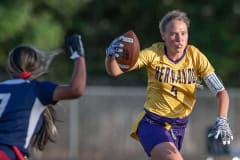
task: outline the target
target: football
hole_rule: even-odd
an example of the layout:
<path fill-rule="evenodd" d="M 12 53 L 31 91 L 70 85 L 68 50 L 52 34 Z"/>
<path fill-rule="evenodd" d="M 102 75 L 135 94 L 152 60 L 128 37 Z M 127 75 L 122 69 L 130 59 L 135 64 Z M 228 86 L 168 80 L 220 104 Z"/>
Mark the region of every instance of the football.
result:
<path fill-rule="evenodd" d="M 140 44 L 137 35 L 131 30 L 123 34 L 123 38 L 120 42 L 124 45 L 122 54 L 117 58 L 116 59 L 118 64 L 120 68 L 123 72 L 126 72 L 134 66 L 137 61 L 139 55 L 140 49 Z"/>

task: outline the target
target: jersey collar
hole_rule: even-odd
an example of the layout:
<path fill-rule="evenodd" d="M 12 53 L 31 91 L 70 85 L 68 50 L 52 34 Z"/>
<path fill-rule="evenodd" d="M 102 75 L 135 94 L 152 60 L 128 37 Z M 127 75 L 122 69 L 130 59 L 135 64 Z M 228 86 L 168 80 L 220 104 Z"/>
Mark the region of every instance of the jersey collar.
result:
<path fill-rule="evenodd" d="M 184 50 L 182 56 L 175 60 L 172 60 L 169 56 L 167 52 L 167 48 L 164 44 L 164 52 L 168 59 L 174 63 L 176 64 L 184 57 L 186 53 L 186 50 L 187 46 Z"/>
<path fill-rule="evenodd" d="M 1 84 L 16 84 L 27 83 L 25 82 L 29 83 L 31 81 L 27 80 L 21 79 L 16 78 L 18 79 L 12 79 L 1 82 Z"/>

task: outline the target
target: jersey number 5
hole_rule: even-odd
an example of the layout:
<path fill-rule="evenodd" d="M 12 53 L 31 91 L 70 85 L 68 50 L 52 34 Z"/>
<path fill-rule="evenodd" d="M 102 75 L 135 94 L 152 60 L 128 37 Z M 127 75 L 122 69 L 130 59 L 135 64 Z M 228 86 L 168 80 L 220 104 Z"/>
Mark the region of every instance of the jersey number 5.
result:
<path fill-rule="evenodd" d="M 7 105 L 11 94 L 9 93 L 3 93 L 5 94 L 0 94 L 0 116 L 1 118 L 2 114 L 4 111 Z"/>

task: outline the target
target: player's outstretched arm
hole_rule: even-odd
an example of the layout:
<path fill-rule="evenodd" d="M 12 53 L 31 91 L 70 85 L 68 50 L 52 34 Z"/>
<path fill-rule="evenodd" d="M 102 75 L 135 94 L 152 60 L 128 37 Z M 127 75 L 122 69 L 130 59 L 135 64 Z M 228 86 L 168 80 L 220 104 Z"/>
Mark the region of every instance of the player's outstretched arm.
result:
<path fill-rule="evenodd" d="M 59 100 L 68 99 L 72 99 L 77 98 L 83 95 L 85 89 L 86 83 L 86 73 L 85 58 L 85 54 L 81 38 L 81 36 L 76 34 L 68 37 L 67 38 L 67 45 L 70 51 L 70 59 L 74 60 L 74 67 L 71 80 L 69 84 L 67 85 L 59 85 L 55 90 L 53 99 L 57 101 Z"/>

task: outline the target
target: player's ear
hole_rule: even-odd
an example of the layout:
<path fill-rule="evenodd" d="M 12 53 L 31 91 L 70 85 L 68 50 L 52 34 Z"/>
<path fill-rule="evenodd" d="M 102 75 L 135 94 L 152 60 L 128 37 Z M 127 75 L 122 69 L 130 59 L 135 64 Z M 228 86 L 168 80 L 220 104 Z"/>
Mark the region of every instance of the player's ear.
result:
<path fill-rule="evenodd" d="M 161 32 L 160 35 L 161 33 L 161 37 L 164 42 L 165 40 L 165 34 Z"/>

